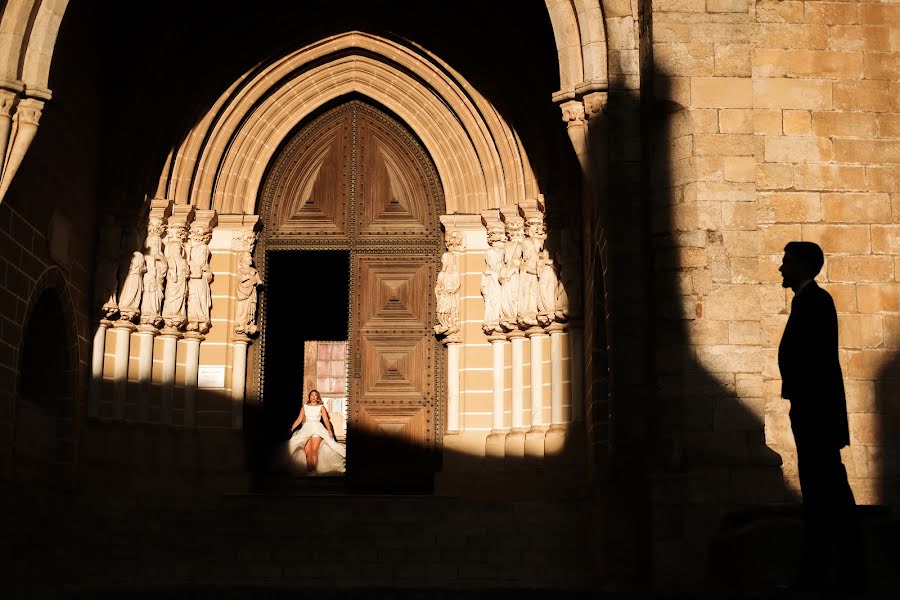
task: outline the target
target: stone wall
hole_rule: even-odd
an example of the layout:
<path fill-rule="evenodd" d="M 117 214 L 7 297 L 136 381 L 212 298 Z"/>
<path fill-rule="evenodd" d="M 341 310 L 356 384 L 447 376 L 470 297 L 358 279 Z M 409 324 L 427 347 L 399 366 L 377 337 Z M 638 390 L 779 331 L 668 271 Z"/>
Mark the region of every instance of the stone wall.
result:
<path fill-rule="evenodd" d="M 54 93 L 40 119 L 40 129 L 0 205 L 0 419 L 0 502 L 17 510 L 1 510 L 0 530 L 24 528 L 28 517 L 37 514 L 42 507 L 58 502 L 58 492 L 72 487 L 80 412 L 78 403 L 84 396 L 86 380 L 83 376 L 90 353 L 89 299 L 91 288 L 94 242 L 94 216 L 98 190 L 96 169 L 98 98 L 96 91 L 96 55 L 88 42 L 93 36 L 84 19 L 91 7 L 72 12 L 72 27 L 61 28 L 50 86 Z M 29 326 L 35 326 L 30 317 L 36 303 L 43 292 L 52 293 L 59 302 L 65 324 L 64 330 L 54 332 L 50 344 L 64 346 L 70 372 L 41 375 L 65 379 L 63 396 L 25 399 L 20 395 L 23 342 Z"/>
<path fill-rule="evenodd" d="M 826 266 L 818 279 L 834 298 L 839 315 L 841 361 L 848 393 L 852 444 L 842 452 L 858 503 L 897 504 L 896 437 L 899 270 L 900 136 L 900 48 L 897 43 L 900 6 L 870 2 L 825 2 L 721 0 L 653 1 L 652 50 L 655 74 L 653 197 L 658 346 L 657 381 L 672 469 L 677 474 L 680 508 L 671 510 L 671 489 L 661 485 L 655 515 L 668 515 L 671 527 L 656 531 L 657 568 L 666 572 L 673 545 L 708 534 L 716 516 L 741 505 L 799 498 L 795 452 L 787 412 L 790 404 L 781 399 L 776 349 L 789 313 L 791 291 L 782 289 L 779 267 L 784 245 L 789 239 L 817 241 L 826 252 Z M 782 457 L 781 477 L 773 477 L 768 445 Z"/>

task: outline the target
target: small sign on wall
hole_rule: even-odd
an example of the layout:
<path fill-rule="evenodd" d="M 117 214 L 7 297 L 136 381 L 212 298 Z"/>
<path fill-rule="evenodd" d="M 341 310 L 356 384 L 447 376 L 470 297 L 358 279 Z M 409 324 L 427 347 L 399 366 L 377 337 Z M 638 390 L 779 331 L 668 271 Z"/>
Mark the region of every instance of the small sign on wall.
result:
<path fill-rule="evenodd" d="M 198 388 L 225 388 L 225 367 L 216 365 L 200 365 L 198 373 Z"/>

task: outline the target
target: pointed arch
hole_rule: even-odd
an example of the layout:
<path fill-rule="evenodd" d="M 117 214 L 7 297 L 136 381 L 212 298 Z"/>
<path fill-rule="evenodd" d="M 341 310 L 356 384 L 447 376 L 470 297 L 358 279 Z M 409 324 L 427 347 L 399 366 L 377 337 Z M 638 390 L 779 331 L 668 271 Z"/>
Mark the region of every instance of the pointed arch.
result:
<path fill-rule="evenodd" d="M 434 160 L 445 194 L 447 212 L 477 213 L 482 210 L 517 203 L 541 192 L 519 137 L 493 106 L 451 67 L 421 47 L 356 31 L 329 37 L 255 69 L 236 81 L 204 116 L 172 155 L 170 173 L 163 175 L 156 195 L 201 208 L 214 208 L 221 213 L 253 213 L 264 172 L 282 142 L 313 110 L 351 92 L 367 97 L 393 112 L 411 128 Z"/>

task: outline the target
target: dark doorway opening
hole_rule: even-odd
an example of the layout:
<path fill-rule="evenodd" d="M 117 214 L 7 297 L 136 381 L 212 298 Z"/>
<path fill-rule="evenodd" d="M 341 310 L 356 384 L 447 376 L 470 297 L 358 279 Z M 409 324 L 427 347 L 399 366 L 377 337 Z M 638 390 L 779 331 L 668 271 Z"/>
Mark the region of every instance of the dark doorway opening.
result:
<path fill-rule="evenodd" d="M 19 390 L 22 397 L 41 407 L 54 415 L 62 415 L 68 395 L 69 374 L 72 368 L 67 352 L 68 348 L 68 340 L 60 340 L 60 332 L 67 332 L 66 321 L 61 303 L 56 292 L 48 288 L 37 300 L 25 329 L 22 352 Z M 55 375 L 48 377 L 48 372 Z"/>
<path fill-rule="evenodd" d="M 271 250 L 266 253 L 266 289 L 264 335 L 264 366 L 262 386 L 262 430 L 267 465 L 271 467 L 280 456 L 278 452 L 290 435 L 290 427 L 300 410 L 303 400 L 304 342 L 316 340 L 341 341 L 348 339 L 350 253 L 346 250 Z"/>

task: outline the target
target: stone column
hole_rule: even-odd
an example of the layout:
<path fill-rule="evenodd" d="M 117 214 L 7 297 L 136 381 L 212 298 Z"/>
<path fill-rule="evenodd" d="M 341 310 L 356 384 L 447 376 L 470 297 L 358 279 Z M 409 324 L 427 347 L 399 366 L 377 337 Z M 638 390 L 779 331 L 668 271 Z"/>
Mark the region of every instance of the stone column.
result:
<path fill-rule="evenodd" d="M 49 100 L 50 97 L 48 91 L 43 98 L 29 97 L 21 98 L 15 108 L 4 158 L 2 173 L 0 177 L 0 200 L 4 196 L 31 143 L 36 135 L 45 100 Z M 30 95 L 34 96 L 38 89 L 27 91 Z"/>
<path fill-rule="evenodd" d="M 531 349 L 531 427 L 526 435 L 525 452 L 527 456 L 538 457 L 544 457 L 544 440 L 546 429 L 543 418 L 543 343 L 547 336 L 541 328 L 534 328 L 528 331 Z"/>
<path fill-rule="evenodd" d="M 462 344 L 458 343 L 447 343 L 448 366 L 447 377 L 448 393 L 447 416 L 447 433 L 458 433 L 460 428 L 459 373 L 460 352 Z"/>
<path fill-rule="evenodd" d="M 551 368 L 551 426 L 545 437 L 545 454 L 552 455 L 559 454 L 563 448 L 567 426 L 563 416 L 563 379 L 564 373 L 562 352 L 564 340 L 564 326 L 558 323 L 553 323 L 547 328 L 550 338 Z"/>
<path fill-rule="evenodd" d="M 582 422 L 584 418 L 583 355 L 583 333 L 580 329 L 571 329 L 569 333 L 570 357 L 570 370 L 572 413 L 574 422 Z"/>
<path fill-rule="evenodd" d="M 153 360 L 153 344 L 155 336 L 159 333 L 155 326 L 148 325 L 139 325 L 137 336 L 140 341 L 138 382 L 137 416 L 137 420 L 142 421 L 148 420 L 148 411 L 152 380 Z"/>
<path fill-rule="evenodd" d="M 247 351 L 250 340 L 245 336 L 234 338 L 232 345 L 233 355 L 232 364 L 231 395 L 232 399 L 232 427 L 235 429 L 242 429 L 243 421 L 243 409 L 245 397 Z"/>
<path fill-rule="evenodd" d="M 102 319 L 98 325 L 93 341 L 92 352 L 92 361 L 91 378 L 89 391 L 88 414 L 90 418 L 97 418 L 99 415 L 99 408 L 101 397 L 105 351 L 106 335 L 110 322 Z"/>
<path fill-rule="evenodd" d="M 564 377 L 563 360 L 563 344 L 566 340 L 565 339 L 564 327 L 558 323 L 554 323 L 547 329 L 550 336 L 551 370 L 551 426 L 562 425 L 566 422 L 563 415 L 563 381 Z"/>
<path fill-rule="evenodd" d="M 503 410 L 504 404 L 505 380 L 504 376 L 505 356 L 506 336 L 498 334 L 490 337 L 493 354 L 493 385 L 492 408 L 492 430 L 486 441 L 485 452 L 486 456 L 495 458 L 502 457 L 505 450 L 505 440 L 508 430 L 504 428 Z"/>
<path fill-rule="evenodd" d="M 172 409 L 176 369 L 177 347 L 177 341 L 181 336 L 176 330 L 163 330 L 161 334 L 161 338 L 163 345 L 163 359 L 161 385 L 160 408 L 160 423 L 165 424 L 172 424 Z"/>
<path fill-rule="evenodd" d="M 520 331 L 509 332 L 512 352 L 512 386 L 511 409 L 511 429 L 505 440 L 505 455 L 509 457 L 523 457 L 525 453 L 525 439 L 527 430 L 524 423 L 523 388 L 523 380 L 524 362 L 523 357 L 525 341 L 525 333 Z"/>
<path fill-rule="evenodd" d="M 184 418 L 183 423 L 185 427 L 191 427 L 195 426 L 196 407 L 196 392 L 198 384 L 200 344 L 205 337 L 195 332 L 186 332 L 184 335 L 186 346 L 185 369 L 184 402 Z"/>
<path fill-rule="evenodd" d="M 125 419 L 125 401 L 127 393 L 128 374 L 130 354 L 130 341 L 131 333 L 137 328 L 130 322 L 122 320 L 115 322 L 114 327 L 116 339 L 114 374 L 113 418 L 118 420 Z"/>

